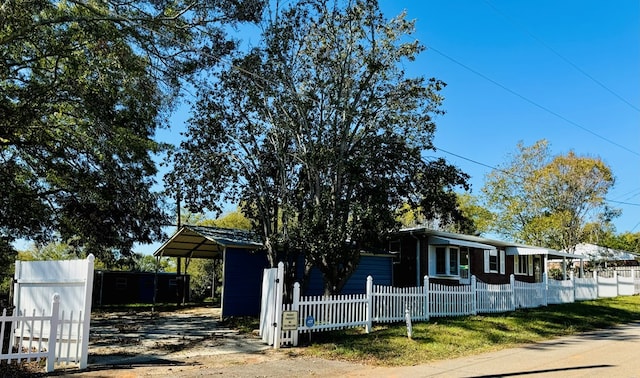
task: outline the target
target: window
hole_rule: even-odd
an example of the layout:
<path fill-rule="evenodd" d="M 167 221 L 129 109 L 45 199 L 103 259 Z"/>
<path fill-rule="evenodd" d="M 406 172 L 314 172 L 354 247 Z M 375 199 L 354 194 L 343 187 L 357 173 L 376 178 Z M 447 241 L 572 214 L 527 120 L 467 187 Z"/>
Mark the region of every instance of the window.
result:
<path fill-rule="evenodd" d="M 431 250 L 431 257 L 435 263 L 432 265 L 430 274 L 438 276 L 458 276 L 462 278 L 469 278 L 469 256 L 467 247 L 449 246 L 437 246 Z"/>
<path fill-rule="evenodd" d="M 439 275 L 446 275 L 447 273 L 446 269 L 447 265 L 447 248 L 445 247 L 437 247 L 436 250 L 436 274 Z"/>
<path fill-rule="evenodd" d="M 459 274 L 458 267 L 458 248 L 449 247 L 449 274 L 452 275 L 457 275 Z"/>
<path fill-rule="evenodd" d="M 533 275 L 533 261 L 532 256 L 523 256 L 516 255 L 514 258 L 514 273 L 517 275 Z"/>
<path fill-rule="evenodd" d="M 469 249 L 466 247 L 461 247 L 460 250 L 460 264 L 459 266 L 460 272 L 459 274 L 462 280 L 463 279 L 468 280 L 470 277 L 470 270 Z"/>
<path fill-rule="evenodd" d="M 505 274 L 505 265 L 506 255 L 504 250 L 492 250 L 484 250 L 484 273 L 496 273 Z"/>

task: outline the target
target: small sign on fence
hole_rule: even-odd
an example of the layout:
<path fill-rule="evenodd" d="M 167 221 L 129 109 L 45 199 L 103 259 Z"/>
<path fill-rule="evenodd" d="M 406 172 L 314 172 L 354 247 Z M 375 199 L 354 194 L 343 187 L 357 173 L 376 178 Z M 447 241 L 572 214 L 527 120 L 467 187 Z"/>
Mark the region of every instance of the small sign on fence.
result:
<path fill-rule="evenodd" d="M 305 320 L 305 324 L 307 328 L 312 328 L 315 324 L 315 320 L 313 316 L 309 315 L 310 316 L 307 316 Z"/>
<path fill-rule="evenodd" d="M 282 330 L 286 331 L 291 330 L 296 330 L 298 327 L 298 311 L 283 311 L 282 314 Z"/>

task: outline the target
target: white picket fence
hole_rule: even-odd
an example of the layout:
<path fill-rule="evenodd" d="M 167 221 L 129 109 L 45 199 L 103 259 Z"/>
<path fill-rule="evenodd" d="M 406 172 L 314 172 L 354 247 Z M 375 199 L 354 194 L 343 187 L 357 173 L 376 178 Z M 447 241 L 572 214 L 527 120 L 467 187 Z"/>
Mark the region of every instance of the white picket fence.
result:
<path fill-rule="evenodd" d="M 424 278 L 423 286 L 402 288 L 374 285 L 372 276 L 367 278 L 366 293 L 358 295 L 301 296 L 299 283 L 294 284 L 293 303 L 284 305 L 277 301 L 274 306 L 263 306 L 263 311 L 273 323 L 265 321 L 261 331 L 264 340 L 275 347 L 287 344 L 297 345 L 299 333 L 315 332 L 364 326 L 368 333 L 374 323 L 397 322 L 404 321 L 407 310 L 413 321 L 429 320 L 430 317 L 444 317 L 506 312 L 521 308 L 533 308 L 550 304 L 571 303 L 578 300 L 589 300 L 601 297 L 640 294 L 639 285 L 640 277 L 625 277 L 614 274 L 612 278 L 603 278 L 596 275 L 592 278 L 573 278 L 563 281 L 549 280 L 544 273 L 542 283 L 528 283 L 516 281 L 512 274 L 509 284 L 490 284 L 479 281 L 472 275 L 470 285 L 444 285 L 430 282 L 428 277 Z M 295 319 L 293 327 L 286 330 L 281 330 L 283 311 L 289 312 Z M 265 278 L 263 285 L 263 293 L 271 292 L 269 280 Z M 280 266 L 271 270 L 268 277 L 275 277 L 277 271 L 284 268 Z M 275 309 L 271 316 L 265 309 Z M 272 335 L 279 335 L 277 341 Z"/>
<path fill-rule="evenodd" d="M 87 259 L 81 260 L 46 261 L 16 261 L 14 284 L 14 309 L 11 316 L 4 310 L 0 319 L 2 336 L 7 329 L 10 333 L 9 345 L 0 345 L 0 361 L 31 361 L 46 358 L 45 371 L 52 372 L 55 364 L 77 363 L 82 370 L 87 367 L 90 325 L 91 301 L 93 285 L 94 255 L 89 255 Z"/>
<path fill-rule="evenodd" d="M 52 372 L 56 363 L 67 363 L 79 360 L 82 352 L 80 343 L 75 335 L 82 334 L 84 324 L 81 312 L 75 315 L 72 312 L 68 314 L 60 310 L 60 297 L 57 293 L 52 296 L 50 312 L 43 310 L 39 311 L 34 310 L 29 313 L 22 311 L 12 315 L 7 315 L 7 309 L 3 309 L 0 319 L 0 335 L 4 335 L 6 331 L 10 332 L 8 346 L 4 342 L 4 338 L 0 339 L 0 351 L 7 351 L 0 354 L 0 361 L 6 361 L 11 364 L 13 360 L 18 363 L 45 360 L 45 372 Z"/>

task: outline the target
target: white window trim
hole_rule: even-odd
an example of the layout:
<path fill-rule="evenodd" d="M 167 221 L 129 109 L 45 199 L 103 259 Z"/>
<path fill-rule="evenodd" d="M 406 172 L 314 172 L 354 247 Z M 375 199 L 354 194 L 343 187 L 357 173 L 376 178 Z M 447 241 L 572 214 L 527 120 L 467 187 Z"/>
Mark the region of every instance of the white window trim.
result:
<path fill-rule="evenodd" d="M 462 252 L 462 247 L 457 245 L 429 245 L 429 276 L 434 277 L 450 279 L 458 279 L 462 282 L 469 282 L 471 274 L 471 251 L 467 250 L 469 262 L 469 278 L 462 278 L 460 275 L 461 270 L 460 259 Z M 437 261 L 436 248 L 445 248 L 445 273 L 441 274 L 437 273 L 436 262 Z M 457 274 L 450 274 L 450 261 L 451 255 L 449 250 L 454 247 L 458 251 L 456 260 L 457 270 Z"/>
<path fill-rule="evenodd" d="M 484 273 L 496 273 L 505 274 L 505 268 L 506 254 L 505 250 L 484 250 Z M 490 270 L 490 256 L 494 256 L 498 259 L 497 270 Z"/>
<path fill-rule="evenodd" d="M 514 275 L 525 276 L 533 276 L 533 255 L 514 255 Z M 521 261 L 525 263 L 526 267 L 522 273 L 521 269 L 520 264 Z"/>

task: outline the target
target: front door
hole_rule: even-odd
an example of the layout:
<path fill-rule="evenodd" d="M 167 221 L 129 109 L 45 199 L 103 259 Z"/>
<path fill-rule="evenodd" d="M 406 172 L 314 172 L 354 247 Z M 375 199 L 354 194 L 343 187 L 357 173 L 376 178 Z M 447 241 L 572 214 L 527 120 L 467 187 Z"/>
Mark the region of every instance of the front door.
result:
<path fill-rule="evenodd" d="M 542 257 L 540 256 L 534 256 L 534 265 L 533 263 L 534 272 L 535 282 L 541 282 L 542 280 L 542 275 L 543 271 L 542 266 Z"/>

